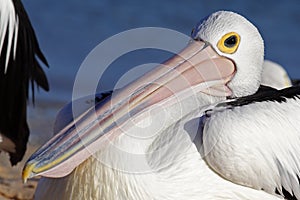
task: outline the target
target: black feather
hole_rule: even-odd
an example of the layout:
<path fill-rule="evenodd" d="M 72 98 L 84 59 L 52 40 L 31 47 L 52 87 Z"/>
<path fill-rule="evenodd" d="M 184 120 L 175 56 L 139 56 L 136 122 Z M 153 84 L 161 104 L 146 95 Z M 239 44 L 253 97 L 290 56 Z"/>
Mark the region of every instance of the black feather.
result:
<path fill-rule="evenodd" d="M 237 98 L 232 101 L 220 103 L 215 107 L 223 107 L 221 106 L 229 107 L 233 107 L 242 106 L 258 102 L 270 101 L 282 103 L 282 102 L 286 102 L 287 98 L 288 99 L 294 98 L 293 99 L 299 98 L 300 92 L 300 86 L 294 86 L 280 90 L 279 90 L 266 86 L 261 85 L 259 89 L 255 94 L 243 97 Z"/>
<path fill-rule="evenodd" d="M 7 51 L 8 37 L 8 33 L 6 33 L 3 47 L 1 51 L 0 64 L 0 133 L 6 136 L 14 142 L 16 147 L 15 152 L 9 152 L 11 164 L 14 165 L 20 161 L 24 156 L 29 135 L 29 130 L 26 119 L 27 111 L 27 101 L 29 94 L 29 88 L 31 85 L 32 95 L 32 99 L 34 102 L 34 90 L 35 84 L 47 91 L 49 90 L 48 82 L 45 74 L 40 64 L 42 63 L 47 66 L 49 65 L 39 47 L 37 39 L 27 14 L 20 0 L 12 0 L 14 5 L 16 14 L 19 20 L 19 26 L 18 33 L 16 54 L 14 59 L 13 51 L 11 50 L 6 73 L 5 72 L 6 55 Z"/>

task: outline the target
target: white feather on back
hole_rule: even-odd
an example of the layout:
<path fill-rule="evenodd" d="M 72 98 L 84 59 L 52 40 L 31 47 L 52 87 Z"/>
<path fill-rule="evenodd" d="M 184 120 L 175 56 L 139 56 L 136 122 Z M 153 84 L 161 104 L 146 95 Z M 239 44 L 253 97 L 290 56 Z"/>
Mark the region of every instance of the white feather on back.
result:
<path fill-rule="evenodd" d="M 213 113 L 210 118 L 205 124 L 203 141 L 204 143 L 204 150 L 208 164 L 217 172 L 227 179 L 239 184 L 251 187 L 257 189 L 262 189 L 274 195 L 276 187 L 280 193 L 283 186 L 290 194 L 294 193 L 297 198 L 300 199 L 300 189 L 298 179 L 300 176 L 300 129 L 299 125 L 300 117 L 300 110 L 299 99 L 288 99 L 287 102 L 280 103 L 271 101 L 251 104 L 235 108 Z"/>

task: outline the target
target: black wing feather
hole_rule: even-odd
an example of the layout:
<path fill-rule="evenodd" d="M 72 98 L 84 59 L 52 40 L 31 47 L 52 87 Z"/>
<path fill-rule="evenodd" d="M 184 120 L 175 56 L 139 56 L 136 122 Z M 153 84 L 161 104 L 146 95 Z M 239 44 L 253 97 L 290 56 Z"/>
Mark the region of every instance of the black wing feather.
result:
<path fill-rule="evenodd" d="M 288 99 L 292 98 L 294 99 L 299 98 L 300 92 L 300 86 L 294 86 L 287 88 L 279 90 L 266 86 L 261 85 L 259 89 L 255 94 L 243 97 L 237 98 L 232 101 L 227 101 L 219 104 L 215 107 L 229 107 L 227 108 L 233 107 L 242 106 L 258 102 L 271 101 L 275 101 L 280 103 L 284 102 Z"/>
<path fill-rule="evenodd" d="M 34 100 L 34 85 L 40 86 L 47 91 L 49 90 L 48 82 L 45 74 L 40 64 L 41 63 L 48 66 L 46 59 L 40 49 L 38 43 L 36 36 L 27 14 L 20 0 L 12 0 L 15 8 L 16 15 L 18 16 L 19 22 L 16 55 L 11 50 L 6 73 L 5 70 L 6 57 L 8 40 L 8 33 L 6 33 L 5 39 L 0 59 L 0 133 L 6 136 L 14 142 L 16 147 L 15 152 L 9 152 L 11 164 L 14 165 L 20 161 L 24 156 L 29 135 L 29 130 L 26 118 L 27 112 L 27 101 L 29 93 L 29 88 L 31 84 L 32 96 L 32 100 Z"/>

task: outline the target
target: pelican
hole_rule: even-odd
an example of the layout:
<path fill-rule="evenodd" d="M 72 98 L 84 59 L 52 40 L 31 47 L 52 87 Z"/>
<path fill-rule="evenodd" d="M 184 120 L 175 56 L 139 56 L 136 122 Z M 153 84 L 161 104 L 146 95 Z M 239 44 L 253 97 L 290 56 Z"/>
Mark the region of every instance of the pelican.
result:
<path fill-rule="evenodd" d="M 261 84 L 267 86 L 269 86 L 277 89 L 281 89 L 292 86 L 292 82 L 289 77 L 287 72 L 286 71 L 283 66 L 279 65 L 279 64 L 269 60 L 265 60 L 263 64 L 263 69 L 262 80 Z"/>
<path fill-rule="evenodd" d="M 9 153 L 10 157 L 10 161 L 12 165 L 17 164 L 24 156 L 29 135 L 29 130 L 26 119 L 27 114 L 26 110 L 28 94 L 31 86 L 32 94 L 34 100 L 34 85 L 40 86 L 48 92 L 49 88 L 46 76 L 40 65 L 41 62 L 47 66 L 49 65 L 39 47 L 38 42 L 31 24 L 23 6 L 20 0 L 0 0 L 0 84 L 0 151 L 5 151 Z"/>
<path fill-rule="evenodd" d="M 243 17 L 238 14 L 227 11 L 218 11 L 204 19 L 193 29 L 191 42 L 177 55 L 125 87 L 101 99 L 93 106 L 72 119 L 67 112 L 68 108 L 64 108 L 56 118 L 61 119 L 68 116 L 61 124 L 57 123 L 55 129 L 60 131 L 48 142 L 36 151 L 29 159 L 25 165 L 23 172 L 23 180 L 40 175 L 46 177 L 41 179 L 35 195 L 35 199 L 219 199 L 283 199 L 281 195 L 274 192 L 266 191 L 249 184 L 245 184 L 220 174 L 214 167 L 214 163 L 202 156 L 209 154 L 210 140 L 198 138 L 198 133 L 202 126 L 198 126 L 201 116 L 215 113 L 221 102 L 226 105 L 237 100 L 233 99 L 226 100 L 226 97 L 240 97 L 254 94 L 260 86 L 264 53 L 264 45 L 260 34 L 256 27 Z M 221 155 L 214 161 L 221 165 L 225 158 Z M 230 143 L 227 147 L 222 146 L 218 150 L 230 148 Z M 204 125 L 204 131 L 209 127 L 209 123 Z M 202 134 L 207 137 L 208 132 Z"/>

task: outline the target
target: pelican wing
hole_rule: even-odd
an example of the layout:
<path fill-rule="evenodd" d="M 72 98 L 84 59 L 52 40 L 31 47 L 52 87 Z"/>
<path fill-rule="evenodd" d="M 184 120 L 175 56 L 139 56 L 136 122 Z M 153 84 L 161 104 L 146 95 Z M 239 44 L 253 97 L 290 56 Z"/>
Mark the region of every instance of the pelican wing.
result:
<path fill-rule="evenodd" d="M 11 163 L 14 165 L 21 160 L 25 152 L 29 134 L 29 130 L 26 119 L 26 112 L 27 100 L 29 93 L 29 88 L 31 84 L 32 95 L 34 100 L 34 82 L 48 92 L 49 88 L 45 73 L 41 67 L 40 62 L 48 66 L 48 64 L 44 56 L 39 47 L 38 42 L 31 24 L 24 8 L 20 1 L 21 0 L 2 0 L 0 3 L 0 111 L 1 115 L 0 120 L 0 133 L 5 136 L 13 142 L 16 148 L 12 151 L 9 151 Z"/>
<path fill-rule="evenodd" d="M 227 101 L 218 105 L 212 110 L 207 111 L 208 118 L 205 123 L 203 139 L 205 158 L 207 162 L 214 170 L 227 179 L 239 184 L 248 186 L 257 189 L 262 189 L 273 194 L 276 192 L 287 198 L 294 199 L 300 199 L 300 188 L 299 184 L 300 170 L 300 128 L 299 124 L 300 118 L 300 105 L 299 101 L 300 87 L 293 87 L 279 91 L 268 87 L 262 87 L 256 94 L 249 96 Z"/>

